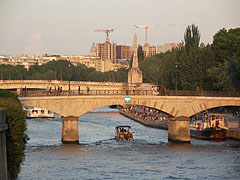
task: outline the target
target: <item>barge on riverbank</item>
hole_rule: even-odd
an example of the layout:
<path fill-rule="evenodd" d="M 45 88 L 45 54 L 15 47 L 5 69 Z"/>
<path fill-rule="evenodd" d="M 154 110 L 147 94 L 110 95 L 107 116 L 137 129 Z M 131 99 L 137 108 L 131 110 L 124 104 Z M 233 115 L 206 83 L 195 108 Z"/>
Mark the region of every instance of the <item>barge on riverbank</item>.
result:
<path fill-rule="evenodd" d="M 227 117 L 221 114 L 209 114 L 205 113 L 207 114 L 202 115 L 200 119 L 191 120 L 190 123 L 190 136 L 193 137 L 203 139 L 207 139 L 212 140 L 210 139 L 217 140 L 221 140 L 225 139 L 228 129 L 227 124 L 228 120 Z"/>

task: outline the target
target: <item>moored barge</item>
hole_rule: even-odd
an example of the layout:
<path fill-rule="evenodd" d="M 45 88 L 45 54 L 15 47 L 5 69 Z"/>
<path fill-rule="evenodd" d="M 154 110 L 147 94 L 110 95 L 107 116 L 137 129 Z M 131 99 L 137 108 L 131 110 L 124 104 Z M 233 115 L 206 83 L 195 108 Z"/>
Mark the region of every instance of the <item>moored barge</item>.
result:
<path fill-rule="evenodd" d="M 225 139 L 226 134 L 228 129 L 226 125 L 225 126 L 226 117 L 220 114 L 207 114 L 209 115 L 205 116 L 200 120 L 191 120 L 190 125 L 190 133 L 191 137 L 199 138 L 204 139 L 208 139 L 221 140 Z"/>

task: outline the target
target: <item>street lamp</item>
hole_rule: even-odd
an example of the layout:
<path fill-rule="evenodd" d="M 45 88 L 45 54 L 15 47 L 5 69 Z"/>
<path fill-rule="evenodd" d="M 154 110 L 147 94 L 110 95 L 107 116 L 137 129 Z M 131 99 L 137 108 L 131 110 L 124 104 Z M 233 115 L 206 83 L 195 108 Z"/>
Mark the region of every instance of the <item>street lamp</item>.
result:
<path fill-rule="evenodd" d="M 68 68 L 69 66 L 69 96 L 70 94 L 70 69 L 71 65 L 69 60 Z"/>
<path fill-rule="evenodd" d="M 178 63 L 176 61 L 175 65 L 176 69 L 176 80 L 175 78 L 176 82 L 175 81 L 176 85 L 175 83 L 176 96 L 177 95 L 178 87 L 178 75 L 177 77 L 178 73 Z"/>

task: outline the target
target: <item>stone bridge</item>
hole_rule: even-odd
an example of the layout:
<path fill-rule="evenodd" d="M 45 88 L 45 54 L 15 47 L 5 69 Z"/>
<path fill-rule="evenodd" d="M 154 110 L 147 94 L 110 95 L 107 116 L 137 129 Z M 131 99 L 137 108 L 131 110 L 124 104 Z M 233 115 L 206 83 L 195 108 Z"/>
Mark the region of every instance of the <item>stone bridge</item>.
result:
<path fill-rule="evenodd" d="M 212 108 L 216 107 L 227 106 L 240 106 L 240 97 L 205 97 L 199 96 L 195 97 L 191 96 L 131 96 L 131 102 L 128 104 L 136 105 L 140 105 L 155 108 L 162 111 L 166 112 L 170 115 L 169 122 L 168 137 L 170 141 L 190 142 L 189 117 L 201 111 Z M 62 129 L 62 142 L 78 142 L 78 117 L 83 114 L 94 109 L 106 106 L 113 105 L 126 105 L 125 100 L 125 96 L 118 95 L 112 96 L 106 96 L 102 95 L 100 96 L 56 96 L 34 97 L 21 97 L 19 98 L 23 105 L 26 106 L 37 107 L 47 109 L 59 114 L 62 115 L 63 124 Z"/>
<path fill-rule="evenodd" d="M 0 80 L 0 88 L 3 89 L 18 89 L 26 87 L 26 88 L 31 89 L 45 89 L 48 87 L 52 87 L 52 89 L 59 86 L 64 90 L 69 90 L 69 84 L 71 90 L 77 90 L 79 85 L 82 89 L 86 89 L 86 87 L 88 87 L 92 90 L 122 90 L 128 88 L 128 83 L 107 82 L 100 82 L 80 81 L 69 81 L 49 80 Z M 142 83 L 142 86 L 152 86 L 152 84 L 148 83 Z"/>

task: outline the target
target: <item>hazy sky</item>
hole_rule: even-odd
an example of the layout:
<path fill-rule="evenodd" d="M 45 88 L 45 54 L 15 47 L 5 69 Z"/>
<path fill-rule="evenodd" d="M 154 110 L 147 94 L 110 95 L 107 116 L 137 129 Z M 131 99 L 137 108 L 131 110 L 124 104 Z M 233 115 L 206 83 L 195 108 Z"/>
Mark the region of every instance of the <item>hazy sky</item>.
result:
<path fill-rule="evenodd" d="M 0 0 L 0 54 L 17 56 L 23 53 L 30 55 L 40 55 L 44 53 L 66 55 L 88 55 L 92 43 L 104 42 L 106 37 L 105 33 L 101 32 L 94 32 L 94 30 L 101 29 L 115 29 L 110 35 L 110 40 L 120 44 L 132 45 L 134 32 L 138 34 L 138 43 L 143 45 L 145 37 L 145 32 L 144 28 L 135 29 L 133 24 L 144 25 L 159 25 L 176 24 L 176 27 L 162 27 L 150 28 L 148 32 L 148 40 L 151 45 L 164 44 L 162 43 L 173 42 L 177 43 L 182 41 L 186 27 L 184 25 L 190 25 L 193 23 L 199 27 L 201 34 L 201 41 L 205 43 L 211 43 L 213 35 L 222 28 L 240 27 L 240 0 Z"/>

